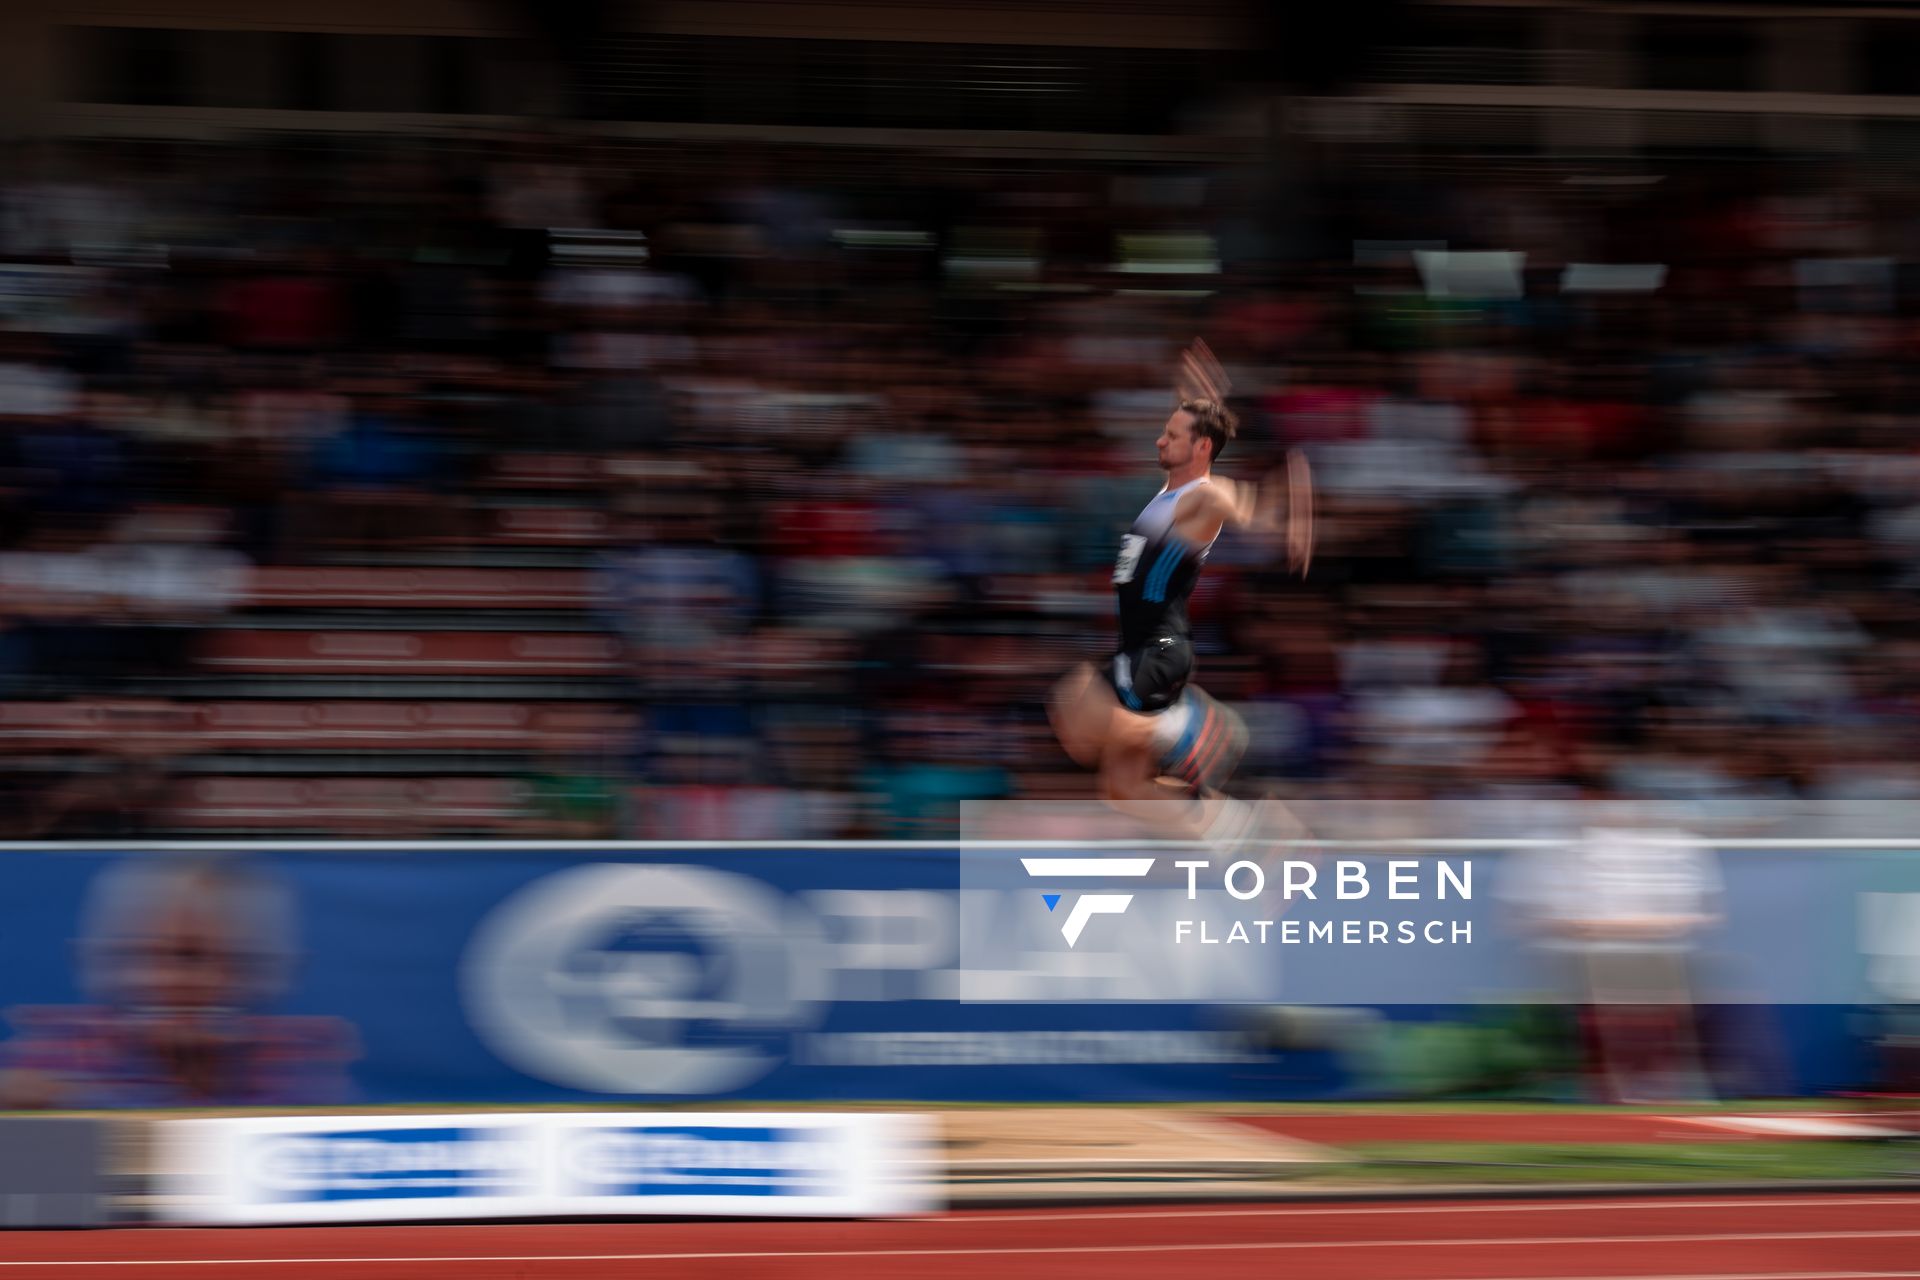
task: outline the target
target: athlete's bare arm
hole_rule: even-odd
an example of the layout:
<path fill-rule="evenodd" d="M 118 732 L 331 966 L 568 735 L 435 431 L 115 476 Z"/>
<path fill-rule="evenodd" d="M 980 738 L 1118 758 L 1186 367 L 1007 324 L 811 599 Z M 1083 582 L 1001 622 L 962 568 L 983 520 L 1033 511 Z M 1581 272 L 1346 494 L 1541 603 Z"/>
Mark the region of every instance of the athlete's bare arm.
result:
<path fill-rule="evenodd" d="M 1182 399 L 1205 399 L 1224 404 L 1232 388 L 1230 379 L 1203 339 L 1196 338 L 1193 344 L 1182 352 L 1180 368 L 1176 376 L 1176 391 Z"/>
<path fill-rule="evenodd" d="M 1285 522 L 1284 499 L 1276 500 L 1276 494 L 1284 494 L 1284 486 L 1231 480 L 1217 475 L 1209 477 L 1209 483 L 1196 487 L 1182 496 L 1174 518 L 1173 530 L 1177 536 L 1194 545 L 1206 545 L 1225 528 L 1279 531 Z"/>
<path fill-rule="evenodd" d="M 1206 546 L 1225 528 L 1285 536 L 1287 568 L 1305 574 L 1313 550 L 1311 483 L 1303 455 L 1290 454 L 1288 466 L 1259 483 L 1216 476 L 1182 496 L 1173 524 L 1173 534 L 1194 546 Z"/>

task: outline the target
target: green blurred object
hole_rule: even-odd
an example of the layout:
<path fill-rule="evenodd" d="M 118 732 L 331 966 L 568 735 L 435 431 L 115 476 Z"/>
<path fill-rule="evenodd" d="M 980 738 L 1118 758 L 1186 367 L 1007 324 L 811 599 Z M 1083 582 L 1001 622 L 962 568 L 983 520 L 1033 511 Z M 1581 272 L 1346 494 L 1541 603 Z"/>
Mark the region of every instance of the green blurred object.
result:
<path fill-rule="evenodd" d="M 1577 1092 L 1576 1032 L 1566 1011 L 1552 1006 L 1503 1006 L 1484 1009 L 1458 1020 L 1415 1023 L 1382 1022 L 1355 1054 L 1353 1065 L 1366 1090 L 1372 1094 L 1413 1099 L 1448 1097 L 1497 1098 L 1566 1098 Z"/>
<path fill-rule="evenodd" d="M 1802 1141 L 1784 1142 L 1685 1142 L 1650 1144 L 1492 1144 L 1436 1143 L 1359 1144 L 1345 1149 L 1352 1159 L 1339 1176 L 1370 1182 L 1528 1185 L 1551 1184 L 1646 1184 L 1852 1181 L 1915 1177 L 1913 1156 L 1902 1145 L 1879 1141 Z"/>
<path fill-rule="evenodd" d="M 588 773 L 545 773 L 526 779 L 527 807 L 530 814 L 555 830 L 566 830 L 571 838 L 608 837 L 616 832 L 620 804 L 619 789 L 612 779 Z"/>

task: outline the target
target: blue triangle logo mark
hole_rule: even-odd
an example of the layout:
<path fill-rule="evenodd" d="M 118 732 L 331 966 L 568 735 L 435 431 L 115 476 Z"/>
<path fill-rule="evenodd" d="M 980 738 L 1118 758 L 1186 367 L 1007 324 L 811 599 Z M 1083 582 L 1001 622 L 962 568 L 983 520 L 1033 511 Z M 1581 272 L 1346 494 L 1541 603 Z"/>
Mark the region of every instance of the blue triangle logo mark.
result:
<path fill-rule="evenodd" d="M 1041 896 L 1046 903 L 1049 911 L 1052 912 L 1060 901 L 1061 895 L 1057 894 L 1042 894 Z"/>

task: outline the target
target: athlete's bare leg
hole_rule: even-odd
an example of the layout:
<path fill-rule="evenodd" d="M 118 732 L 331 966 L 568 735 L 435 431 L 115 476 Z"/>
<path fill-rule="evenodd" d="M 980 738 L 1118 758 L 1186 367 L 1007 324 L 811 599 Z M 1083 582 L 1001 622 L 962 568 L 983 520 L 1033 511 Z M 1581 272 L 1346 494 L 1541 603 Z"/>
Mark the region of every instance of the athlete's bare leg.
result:
<path fill-rule="evenodd" d="M 1056 684 L 1048 708 L 1054 730 L 1065 751 L 1079 764 L 1099 772 L 1102 797 L 1116 804 L 1142 799 L 1176 799 L 1187 793 L 1187 788 L 1156 782 L 1158 772 L 1153 749 L 1154 719 L 1124 709 L 1104 677 L 1091 664 L 1080 663 Z"/>
<path fill-rule="evenodd" d="M 1306 828 L 1276 801 L 1261 801 L 1258 807 L 1209 787 L 1195 787 L 1181 780 L 1162 776 L 1151 742 L 1150 723 L 1111 742 L 1100 763 L 1099 783 L 1102 797 L 1110 807 L 1157 830 L 1166 839 L 1226 844 L 1308 838 Z M 1138 722 L 1146 719 L 1121 710 L 1116 715 Z"/>
<path fill-rule="evenodd" d="M 1049 717 L 1059 741 L 1070 757 L 1084 768 L 1095 769 L 1099 767 L 1112 726 L 1114 713 L 1122 709 L 1109 684 L 1090 663 L 1079 663 L 1057 683 L 1048 704 Z"/>
<path fill-rule="evenodd" d="M 1141 800 L 1159 801 L 1178 800 L 1188 795 L 1187 788 L 1159 783 L 1152 747 L 1153 723 L 1149 717 L 1130 712 L 1121 706 L 1110 685 L 1090 663 L 1080 663 L 1057 683 L 1048 704 L 1049 717 L 1061 746 L 1081 766 L 1098 771 L 1101 797 L 1129 814 L 1152 822 L 1156 812 L 1125 807 Z"/>
<path fill-rule="evenodd" d="M 1197 786 L 1183 779 L 1163 775 L 1160 746 L 1155 744 L 1155 719 L 1123 709 L 1104 680 L 1089 668 L 1091 683 L 1073 685 L 1074 699 L 1066 704 L 1079 715 L 1072 727 L 1080 733 L 1075 745 L 1084 751 L 1089 743 L 1098 742 L 1098 785 L 1101 798 L 1116 811 L 1151 828 L 1165 839 L 1227 844 L 1307 838 L 1308 833 L 1293 815 L 1275 802 L 1262 802 L 1258 811 L 1246 801 L 1228 797 L 1212 786 Z M 1097 717 L 1105 711 L 1104 732 Z"/>
<path fill-rule="evenodd" d="M 1160 751 L 1154 743 L 1155 719 L 1123 708 L 1108 682 L 1092 664 L 1081 663 L 1056 684 L 1049 702 L 1049 715 L 1060 743 L 1077 764 L 1097 770 L 1100 797 L 1113 809 L 1158 831 L 1163 839 L 1236 843 L 1250 838 L 1257 832 L 1269 839 L 1299 839 L 1308 836 L 1304 826 L 1274 802 L 1262 802 L 1259 826 L 1249 803 L 1224 796 L 1215 787 L 1196 787 L 1179 779 L 1162 777 Z"/>

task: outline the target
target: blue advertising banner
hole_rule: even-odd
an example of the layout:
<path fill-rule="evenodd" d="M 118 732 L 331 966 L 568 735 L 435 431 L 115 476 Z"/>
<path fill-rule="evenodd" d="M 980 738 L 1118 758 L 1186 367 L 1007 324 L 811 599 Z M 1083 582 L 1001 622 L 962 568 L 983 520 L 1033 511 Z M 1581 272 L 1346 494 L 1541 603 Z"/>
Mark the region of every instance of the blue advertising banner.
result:
<path fill-rule="evenodd" d="M 286 846 L 140 849 L 7 848 L 0 912 L 0 1105 L 88 1107 L 682 1100 L 1327 1098 L 1394 1086 L 1391 1071 L 1377 1078 L 1381 1038 L 1359 1043 L 1349 1018 L 1280 1019 L 1270 1007 L 1153 999 L 1057 1002 L 1014 991 L 999 999 L 962 998 L 960 860 L 953 846 Z M 1729 899 L 1752 900 L 1756 928 L 1779 928 L 1784 918 L 1825 935 L 1817 950 L 1846 970 L 1859 1001 L 1740 1012 L 1778 1048 L 1775 1087 L 1806 1092 L 1863 1085 L 1871 1069 L 1858 1035 L 1857 1009 L 1911 978 L 1904 875 L 1875 882 L 1875 855 L 1820 854 L 1818 865 L 1781 856 L 1725 860 Z M 1886 954 L 1871 955 L 1855 924 L 1876 882 L 1881 892 Z M 1429 1004 L 1382 1009 L 1383 1018 L 1418 1027 L 1443 1015 Z M 1486 964 L 1526 940 L 1501 933 L 1488 911 Z M 1050 913 L 1040 893 L 1024 888 L 1003 909 Z M 1459 1017 L 1512 1021 L 1483 1009 Z"/>

